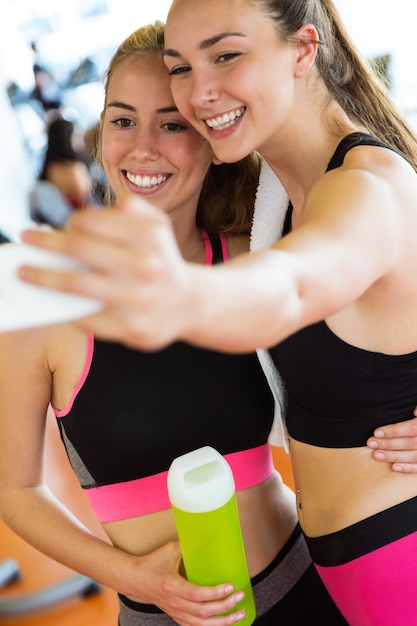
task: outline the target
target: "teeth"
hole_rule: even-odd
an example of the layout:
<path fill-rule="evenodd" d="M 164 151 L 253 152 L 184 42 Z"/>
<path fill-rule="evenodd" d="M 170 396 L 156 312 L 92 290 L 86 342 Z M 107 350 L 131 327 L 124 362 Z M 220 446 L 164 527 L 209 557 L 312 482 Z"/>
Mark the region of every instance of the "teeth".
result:
<path fill-rule="evenodd" d="M 246 109 L 243 106 L 242 108 L 223 115 L 216 118 L 213 118 L 209 120 L 205 120 L 206 124 L 211 128 L 215 130 L 222 130 L 231 126 L 239 119 Z"/>
<path fill-rule="evenodd" d="M 134 175 L 126 171 L 126 176 L 128 180 L 134 184 L 139 187 L 145 188 L 149 188 L 154 187 L 159 185 L 167 179 L 167 176 L 162 175 L 152 176 L 145 175 L 145 176 L 138 175 Z"/>

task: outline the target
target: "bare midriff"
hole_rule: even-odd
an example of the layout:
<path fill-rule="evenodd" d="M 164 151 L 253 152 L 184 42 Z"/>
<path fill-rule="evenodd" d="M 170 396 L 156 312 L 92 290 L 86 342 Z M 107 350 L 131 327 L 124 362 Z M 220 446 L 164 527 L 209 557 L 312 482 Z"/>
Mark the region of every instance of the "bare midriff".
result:
<path fill-rule="evenodd" d="M 238 508 L 250 575 L 254 576 L 263 570 L 272 561 L 291 535 L 297 522 L 293 492 L 283 483 L 279 474 L 275 472 L 270 477 L 260 484 L 238 492 L 237 497 Z M 114 545 L 132 554 L 144 555 L 177 538 L 174 518 L 171 510 L 165 510 L 142 516 L 103 524 L 103 528 Z"/>
<path fill-rule="evenodd" d="M 365 447 L 347 448 L 320 448 L 291 439 L 291 455 L 296 491 L 297 512 L 301 526 L 306 535 L 313 537 L 335 532 L 350 525 L 417 495 L 417 476 L 393 472 L 390 464 L 373 461 L 371 450 Z"/>

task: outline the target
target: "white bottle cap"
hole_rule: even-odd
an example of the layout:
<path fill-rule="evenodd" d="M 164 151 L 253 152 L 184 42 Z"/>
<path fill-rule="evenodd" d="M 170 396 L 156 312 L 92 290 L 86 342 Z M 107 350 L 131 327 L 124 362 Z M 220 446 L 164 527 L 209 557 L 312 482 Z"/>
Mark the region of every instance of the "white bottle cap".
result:
<path fill-rule="evenodd" d="M 176 458 L 172 463 L 169 469 L 167 482 L 169 498 L 175 507 L 184 511 L 192 513 L 204 513 L 219 508 L 228 502 L 235 492 L 235 485 L 232 471 L 227 461 L 220 453 L 210 446 L 206 446 Z"/>

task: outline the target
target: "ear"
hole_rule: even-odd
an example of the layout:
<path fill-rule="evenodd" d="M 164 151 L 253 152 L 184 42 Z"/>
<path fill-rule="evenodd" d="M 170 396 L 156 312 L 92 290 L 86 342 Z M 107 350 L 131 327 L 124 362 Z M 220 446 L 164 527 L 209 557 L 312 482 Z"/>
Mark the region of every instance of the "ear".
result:
<path fill-rule="evenodd" d="M 299 78 L 308 75 L 314 63 L 318 48 L 319 38 L 317 30 L 315 26 L 311 24 L 304 24 L 299 30 L 296 35 L 296 39 L 298 40 L 297 49 L 298 55 L 296 59 L 296 64 L 294 69 L 296 78 Z"/>

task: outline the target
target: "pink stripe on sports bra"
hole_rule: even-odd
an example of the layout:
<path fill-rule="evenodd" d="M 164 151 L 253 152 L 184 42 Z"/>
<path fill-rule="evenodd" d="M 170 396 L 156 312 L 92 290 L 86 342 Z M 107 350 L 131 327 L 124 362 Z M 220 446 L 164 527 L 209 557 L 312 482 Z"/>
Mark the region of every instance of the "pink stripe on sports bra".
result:
<path fill-rule="evenodd" d="M 212 265 L 213 259 L 213 251 L 208 233 L 203 230 L 201 231 L 205 247 L 205 265 Z M 218 237 L 219 237 L 221 245 L 223 260 L 224 262 L 229 260 L 230 257 L 229 254 L 228 246 L 226 237 L 223 233 L 219 233 Z"/>
<path fill-rule="evenodd" d="M 219 236 L 221 244 L 223 256 L 223 261 L 225 262 L 229 260 L 229 252 L 228 247 L 227 240 L 224 234 L 220 232 Z"/>
<path fill-rule="evenodd" d="M 167 488 L 167 471 L 155 475 L 122 483 L 86 489 L 84 491 L 97 517 L 101 523 L 111 522 L 147 514 L 171 508 Z M 235 481 L 236 492 L 259 484 L 267 479 L 275 471 L 270 447 L 267 443 L 258 447 L 225 455 L 224 457 L 229 463 L 232 469 Z"/>
<path fill-rule="evenodd" d="M 86 359 L 81 377 L 76 387 L 75 388 L 68 404 L 64 409 L 58 410 L 53 407 L 56 418 L 63 417 L 68 414 L 71 409 L 76 397 L 80 390 L 82 388 L 90 370 L 91 365 L 93 356 L 94 348 L 94 337 L 91 332 L 88 336 L 87 352 Z"/>
<path fill-rule="evenodd" d="M 205 265 L 212 265 L 213 257 L 213 251 L 209 237 L 208 233 L 206 231 L 202 230 L 201 232 L 202 234 L 205 247 Z"/>

